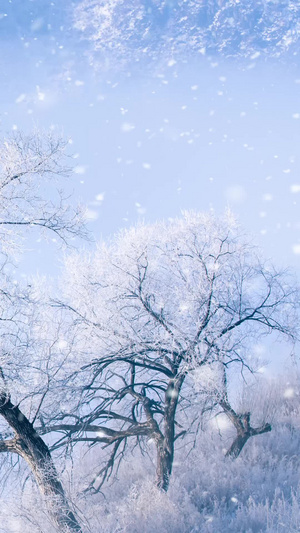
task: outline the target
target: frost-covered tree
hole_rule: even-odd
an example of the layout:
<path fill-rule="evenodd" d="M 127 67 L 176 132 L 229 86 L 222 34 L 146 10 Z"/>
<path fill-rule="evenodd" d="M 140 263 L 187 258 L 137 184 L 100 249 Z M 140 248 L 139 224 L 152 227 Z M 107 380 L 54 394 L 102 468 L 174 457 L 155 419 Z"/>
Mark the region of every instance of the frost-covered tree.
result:
<path fill-rule="evenodd" d="M 31 288 L 26 291 L 14 286 L 9 292 L 9 301 L 2 303 L 0 327 L 0 453 L 6 455 L 6 466 L 2 464 L 2 473 L 6 467 L 8 483 L 13 470 L 24 469 L 18 458 L 23 460 L 39 489 L 51 522 L 60 531 L 82 531 L 68 500 L 48 445 L 36 431 L 36 419 L 43 411 L 45 404 L 52 403 L 52 413 L 55 408 L 52 389 L 60 367 L 63 357 L 59 348 L 59 339 L 54 336 L 60 331 L 56 316 L 51 316 L 52 323 L 48 324 L 43 323 L 49 317 L 39 302 L 40 295 L 34 293 Z"/>
<path fill-rule="evenodd" d="M 0 248 L 2 253 L 10 256 L 20 243 L 20 237 L 25 230 L 31 228 L 37 228 L 56 236 L 65 242 L 72 237 L 86 234 L 82 223 L 83 219 L 83 210 L 70 205 L 68 194 L 63 192 L 62 181 L 71 172 L 66 153 L 67 142 L 57 135 L 37 132 L 30 135 L 17 133 L 0 141 Z"/>
<path fill-rule="evenodd" d="M 235 56 L 255 58 L 261 54 L 278 57 L 290 50 L 299 51 L 299 3 L 288 0 L 275 1 L 271 0 L 228 0 L 224 1 L 213 0 L 84 0 L 74 7 L 74 26 L 84 38 L 90 41 L 94 51 L 103 56 L 102 60 L 108 62 L 117 56 L 119 64 L 151 59 L 156 61 L 160 58 L 167 62 L 171 59 L 208 52 L 216 53 L 226 56 Z"/>
<path fill-rule="evenodd" d="M 144 450 L 155 444 L 157 457 L 157 485 L 167 491 L 173 464 L 175 443 L 189 433 L 199 397 L 197 419 L 203 411 L 202 395 L 212 405 L 219 405 L 232 420 L 238 430 L 236 450 L 252 435 L 267 431 L 270 427 L 250 428 L 250 416 L 236 414 L 228 401 L 227 374 L 231 368 L 239 367 L 241 371 L 256 369 L 251 347 L 260 335 L 277 333 L 288 338 L 296 337 L 295 310 L 297 294 L 294 282 L 288 275 L 262 262 L 257 251 L 241 232 L 230 212 L 220 220 L 212 215 L 192 212 L 172 221 L 140 226 L 122 232 L 108 245 L 101 245 L 93 256 L 74 254 L 67 260 L 64 302 L 58 304 L 69 313 L 69 333 L 77 339 L 72 348 L 73 374 L 63 392 L 69 403 L 62 414 L 48 419 L 39 429 L 40 433 L 60 432 L 57 447 L 76 442 L 102 443 L 111 453 L 91 484 L 96 491 L 122 458 L 130 442 L 138 444 Z"/>
<path fill-rule="evenodd" d="M 64 243 L 70 237 L 85 234 L 81 210 L 71 206 L 61 190 L 59 183 L 68 171 L 65 153 L 66 144 L 63 140 L 50 135 L 36 133 L 30 136 L 19 134 L 2 141 L 0 145 L 0 288 L 1 296 L 0 317 L 0 452 L 25 459 L 41 492 L 45 496 L 50 515 L 60 531 L 80 531 L 80 527 L 71 509 L 60 481 L 48 447 L 34 429 L 34 417 L 39 410 L 49 385 L 50 368 L 49 357 L 35 339 L 33 334 L 39 318 L 38 298 L 30 289 L 19 286 L 10 279 L 9 262 L 16 251 L 20 252 L 20 240 L 23 230 L 36 227 L 60 238 Z"/>

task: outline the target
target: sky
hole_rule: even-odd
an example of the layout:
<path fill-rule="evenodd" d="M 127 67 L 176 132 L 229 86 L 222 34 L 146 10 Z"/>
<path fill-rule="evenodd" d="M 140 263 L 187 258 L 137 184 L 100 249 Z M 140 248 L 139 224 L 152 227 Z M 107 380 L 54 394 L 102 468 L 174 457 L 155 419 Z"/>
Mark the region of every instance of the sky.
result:
<path fill-rule="evenodd" d="M 1 70 L 0 126 L 2 136 L 17 129 L 28 132 L 37 127 L 44 129 L 55 128 L 69 139 L 74 169 L 68 188 L 74 192 L 74 200 L 79 199 L 88 206 L 89 226 L 96 240 L 108 237 L 120 229 L 142 220 L 146 222 L 177 216 L 185 209 L 205 210 L 214 209 L 219 215 L 229 206 L 246 230 L 261 247 L 265 256 L 281 266 L 291 266 L 300 274 L 300 73 L 296 38 L 288 53 L 274 55 L 274 41 L 259 48 L 256 26 L 244 26 L 248 49 L 242 41 L 229 44 L 224 28 L 233 34 L 232 11 L 222 23 L 223 10 L 215 19 L 219 24 L 214 44 L 209 41 L 213 31 L 197 40 L 182 15 L 189 12 L 183 1 L 160 3 L 166 7 L 158 18 L 158 3 L 129 0 L 125 5 L 121 0 L 73 2 L 51 2 L 47 0 L 2 0 L 0 18 Z M 54 269 L 53 249 L 31 239 L 22 266 L 25 272 L 51 273 Z M 89 5 L 105 10 L 105 18 L 88 25 L 84 17 L 80 27 L 80 10 Z M 138 18 L 136 9 L 142 6 L 146 14 L 140 18 L 143 28 L 134 25 Z M 250 12 L 248 19 L 236 19 L 243 25 L 257 15 Z M 95 37 L 93 31 L 101 22 L 104 30 Z M 287 29 L 284 38 L 290 33 L 290 19 L 286 19 Z M 216 9 L 223 3 L 206 1 Z M 148 30 L 147 43 L 139 44 Z M 284 42 L 280 33 L 275 44 Z M 185 29 L 183 36 L 178 34 L 178 27 Z M 170 20 L 167 40 L 166 20 Z M 241 2 L 240 14 L 247 3 Z M 272 14 L 273 22 L 280 6 Z M 283 2 L 287 9 L 293 2 Z M 257 41 L 251 43 L 252 31 Z M 124 20 L 119 23 L 123 8 Z"/>

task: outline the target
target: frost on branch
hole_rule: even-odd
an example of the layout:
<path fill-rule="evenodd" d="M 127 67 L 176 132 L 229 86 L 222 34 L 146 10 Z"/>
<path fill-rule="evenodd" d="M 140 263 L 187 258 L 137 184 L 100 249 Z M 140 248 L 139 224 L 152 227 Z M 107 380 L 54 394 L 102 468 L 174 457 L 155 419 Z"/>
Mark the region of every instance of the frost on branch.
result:
<path fill-rule="evenodd" d="M 0 142 L 0 228 L 1 252 L 10 256 L 18 247 L 23 229 L 36 228 L 56 234 L 63 242 L 77 235 L 84 235 L 83 212 L 81 208 L 73 208 L 70 204 L 68 196 L 61 190 L 61 184 L 62 178 L 66 178 L 70 170 L 68 166 L 65 152 L 67 143 L 62 139 L 51 134 L 45 135 L 37 132 L 29 136 L 18 133 Z"/>
<path fill-rule="evenodd" d="M 74 9 L 74 27 L 81 32 L 82 36 L 91 42 L 93 50 L 103 55 L 102 63 L 109 63 L 114 57 L 118 57 L 118 65 L 147 59 L 154 60 L 163 59 L 172 64 L 177 58 L 185 58 L 191 54 L 196 55 L 217 52 L 225 56 L 240 56 L 255 59 L 261 55 L 280 56 L 291 50 L 299 50 L 299 3 L 283 0 L 280 5 L 272 0 L 246 0 L 221 2 L 216 0 L 197 1 L 193 0 L 154 0 L 145 2 L 141 0 L 83 0 Z"/>
<path fill-rule="evenodd" d="M 258 433 L 263 428 L 252 428 L 247 414 L 244 425 L 230 404 L 227 392 L 228 371 L 233 367 L 242 373 L 253 371 L 250 347 L 262 335 L 276 333 L 291 340 L 297 337 L 295 311 L 298 295 L 293 279 L 262 261 L 256 249 L 244 236 L 230 213 L 219 219 L 210 214 L 187 212 L 180 218 L 151 225 L 141 225 L 122 232 L 108 245 L 101 244 L 94 255 L 72 254 L 67 261 L 66 280 L 63 284 L 64 299 L 56 303 L 68 317 L 68 335 L 77 338 L 72 351 L 74 371 L 68 383 L 71 399 L 69 412 L 52 417 L 41 431 L 45 433 L 60 431 L 59 447 L 80 442 L 103 445 L 108 455 L 90 486 L 97 491 L 119 463 L 131 442 L 138 444 L 144 452 L 149 441 L 155 444 L 157 455 L 157 484 L 163 491 L 168 488 L 177 440 L 194 431 L 204 409 L 221 407 L 240 431 L 244 431 L 243 440 Z"/>
<path fill-rule="evenodd" d="M 30 285 L 21 287 L 10 279 L 7 263 L 18 249 L 23 230 L 35 228 L 57 236 L 65 243 L 70 238 L 85 234 L 81 209 L 72 209 L 68 199 L 60 189 L 59 181 L 68 174 L 65 151 L 66 144 L 61 138 L 35 133 L 30 136 L 17 134 L 0 142 L 0 240 L 1 244 L 0 257 L 1 300 L 0 309 L 0 453 L 15 458 L 7 461 L 13 469 L 18 463 L 17 456 L 25 461 L 41 493 L 44 497 L 49 516 L 56 529 L 65 532 L 80 532 L 81 528 L 71 508 L 47 445 L 37 433 L 34 427 L 35 418 L 41 410 L 47 395 L 47 401 L 51 382 L 58 371 L 52 364 L 53 349 L 49 348 L 50 339 L 43 339 L 42 331 L 45 335 L 49 323 L 41 328 L 40 313 L 43 309 L 41 294 L 37 295 Z"/>

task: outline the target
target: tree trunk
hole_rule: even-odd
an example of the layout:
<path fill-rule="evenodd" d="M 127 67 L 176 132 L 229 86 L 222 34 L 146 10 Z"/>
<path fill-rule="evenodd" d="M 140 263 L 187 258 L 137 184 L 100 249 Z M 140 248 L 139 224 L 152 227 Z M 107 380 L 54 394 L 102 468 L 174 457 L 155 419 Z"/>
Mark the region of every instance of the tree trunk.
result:
<path fill-rule="evenodd" d="M 81 528 L 69 506 L 63 487 L 59 479 L 48 447 L 37 433 L 30 422 L 22 413 L 18 407 L 12 404 L 9 397 L 5 394 L 1 394 L 0 399 L 0 413 L 15 433 L 14 446 L 14 451 L 22 457 L 27 462 L 34 476 L 36 482 L 41 492 L 45 498 L 46 505 L 50 516 L 53 522 L 61 533 L 81 533 Z"/>
<path fill-rule="evenodd" d="M 240 454 L 244 446 L 250 437 L 252 435 L 248 434 L 244 433 L 245 434 L 239 434 L 234 440 L 232 444 L 228 450 L 225 455 L 227 457 L 237 458 Z"/>
<path fill-rule="evenodd" d="M 226 453 L 226 457 L 228 456 L 233 458 L 237 458 L 240 454 L 244 446 L 250 437 L 262 434 L 271 431 L 271 426 L 268 422 L 259 428 L 254 428 L 250 427 L 247 431 L 238 432 L 237 436 L 233 442 L 229 449 Z"/>
<path fill-rule="evenodd" d="M 242 450 L 249 438 L 253 436 L 262 434 L 271 431 L 271 426 L 268 422 L 262 426 L 258 428 L 253 428 L 250 423 L 250 411 L 243 414 L 238 414 L 233 410 L 228 401 L 227 396 L 219 402 L 224 411 L 235 427 L 237 432 L 237 435 L 232 444 L 224 456 L 228 457 L 237 458 L 240 454 Z"/>
<path fill-rule="evenodd" d="M 157 486 L 161 491 L 167 492 L 169 485 L 170 478 L 172 471 L 173 460 L 174 454 L 174 442 L 170 449 L 166 444 L 165 439 L 163 439 L 163 442 L 157 446 L 157 467 L 156 471 L 157 477 Z"/>
<path fill-rule="evenodd" d="M 180 377 L 171 379 L 169 382 L 165 395 L 164 429 L 164 436 L 157 441 L 157 486 L 166 493 L 168 491 L 174 456 L 175 430 L 175 418 L 179 395 L 185 376 L 181 375 Z"/>

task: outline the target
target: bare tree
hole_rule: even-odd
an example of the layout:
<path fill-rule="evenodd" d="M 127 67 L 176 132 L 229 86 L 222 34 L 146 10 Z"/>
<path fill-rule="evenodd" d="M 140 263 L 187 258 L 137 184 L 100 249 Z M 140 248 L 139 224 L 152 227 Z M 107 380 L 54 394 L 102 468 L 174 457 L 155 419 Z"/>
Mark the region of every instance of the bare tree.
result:
<path fill-rule="evenodd" d="M 203 415 L 208 414 L 209 418 L 213 417 L 217 417 L 222 413 L 226 415 L 236 430 L 236 436 L 225 454 L 226 457 L 237 458 L 250 437 L 251 437 L 272 431 L 272 427 L 270 423 L 265 421 L 268 416 L 266 413 L 261 412 L 260 423 L 257 428 L 251 425 L 251 421 L 252 409 L 234 409 L 229 397 L 227 370 L 231 368 L 231 362 L 238 362 L 232 360 L 228 366 L 225 362 L 213 361 L 199 368 L 194 377 L 196 387 L 194 403 L 199 405 L 199 399 L 197 402 L 197 396 L 201 398 L 200 409 Z M 246 380 L 245 372 L 256 375 L 252 369 L 245 361 L 241 361 L 241 366 L 244 389 L 249 393 L 251 389 L 250 382 L 254 377 L 249 375 L 247 377 L 252 379 Z M 235 378 L 235 386 L 239 384 Z M 242 368 L 246 364 L 246 369 Z"/>
<path fill-rule="evenodd" d="M 60 531 L 81 531 L 79 524 L 67 501 L 64 490 L 56 471 L 49 449 L 43 440 L 36 432 L 32 424 L 19 408 L 11 402 L 10 396 L 2 392 L 0 396 L 0 414 L 14 432 L 13 438 L 0 441 L 0 452 L 11 453 L 17 454 L 25 460 L 30 468 L 39 487 L 41 492 L 44 496 L 51 518 Z"/>
<path fill-rule="evenodd" d="M 240 367 L 241 371 L 252 370 L 251 347 L 260 335 L 275 333 L 290 339 L 295 338 L 295 307 L 298 293 L 294 283 L 287 273 L 278 271 L 261 261 L 256 250 L 241 233 L 230 213 L 220 220 L 210 214 L 186 213 L 183 218 L 135 228 L 120 233 L 110 245 L 100 247 L 92 257 L 73 254 L 67 261 L 65 302 L 56 302 L 69 316 L 69 333 L 78 337 L 72 349 L 73 373 L 64 384 L 64 394 L 69 390 L 70 408 L 56 416 L 51 416 L 38 427 L 39 434 L 59 433 L 54 449 L 79 442 L 102 445 L 110 453 L 89 487 L 98 491 L 123 456 L 130 442 L 148 450 L 149 440 L 155 444 L 157 459 L 156 473 L 158 487 L 167 491 L 172 470 L 176 439 L 183 437 L 191 430 L 187 409 L 193 406 L 194 391 L 192 383 L 197 372 L 213 368 L 213 404 L 221 405 L 238 430 L 239 444 L 234 444 L 230 455 L 236 455 L 250 435 L 268 431 L 268 427 L 253 430 L 248 415 L 243 418 L 236 414 L 229 404 L 224 372 L 235 365 Z"/>
<path fill-rule="evenodd" d="M 81 531 L 78 521 L 71 509 L 56 470 L 48 447 L 34 429 L 34 421 L 31 415 L 35 398 L 40 402 L 36 389 L 43 388 L 45 379 L 38 382 L 38 368 L 42 369 L 43 356 L 33 339 L 32 332 L 38 312 L 37 308 L 38 300 L 28 289 L 17 285 L 11 281 L 7 264 L 15 252 L 20 250 L 20 238 L 24 229 L 35 227 L 56 235 L 65 243 L 69 237 L 86 235 L 82 210 L 72 207 L 59 186 L 59 180 L 68 174 L 65 151 L 66 142 L 51 135 L 42 135 L 37 132 L 29 137 L 19 134 L 0 142 L 0 240 L 1 256 L 0 273 L 1 293 L 0 316 L 0 403 L 1 428 L 0 452 L 8 454 L 16 454 L 26 461 L 45 499 L 52 519 L 60 531 Z M 33 348 L 37 349 L 35 359 L 32 359 Z M 25 410 L 21 408 L 20 401 L 24 401 L 23 406 Z M 45 386 L 42 394 L 47 394 Z M 33 388 L 33 382 L 37 380 Z"/>
<path fill-rule="evenodd" d="M 66 152 L 67 142 L 52 133 L 46 134 L 37 131 L 31 135 L 26 136 L 20 132 L 0 141 L 0 243 L 2 253 L 10 255 L 20 246 L 20 236 L 25 229 L 36 228 L 54 234 L 65 242 L 75 236 L 88 236 L 83 224 L 84 214 L 82 207 L 73 207 L 70 203 L 68 196 L 63 190 L 61 183 L 70 173 L 71 168 L 68 162 Z"/>
<path fill-rule="evenodd" d="M 251 414 L 250 412 L 239 414 L 234 410 L 227 400 L 224 399 L 220 401 L 220 405 L 230 420 L 233 424 L 237 432 L 237 435 L 230 447 L 226 453 L 226 456 L 235 458 L 239 456 L 243 448 L 250 437 L 258 435 L 265 433 L 270 432 L 272 428 L 270 423 L 265 423 L 261 426 L 256 428 L 252 427 L 250 422 Z"/>

